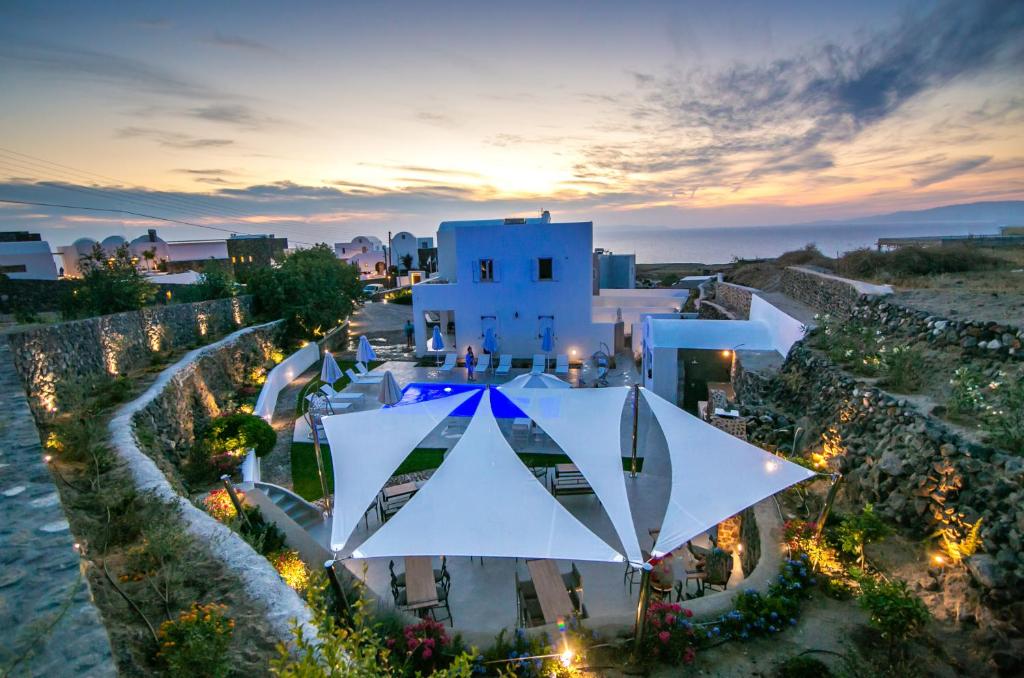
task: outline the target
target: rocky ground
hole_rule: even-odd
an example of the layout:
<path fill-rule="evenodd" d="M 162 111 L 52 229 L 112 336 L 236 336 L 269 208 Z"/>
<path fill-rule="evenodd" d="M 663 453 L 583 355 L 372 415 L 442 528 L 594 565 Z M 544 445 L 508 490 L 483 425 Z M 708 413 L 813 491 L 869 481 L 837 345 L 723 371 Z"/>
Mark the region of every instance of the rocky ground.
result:
<path fill-rule="evenodd" d="M 1024 326 L 1024 272 L 1017 273 L 1009 272 L 1002 279 L 990 274 L 981 275 L 982 280 L 973 280 L 970 286 L 963 276 L 951 279 L 948 283 L 941 286 L 897 291 L 892 298 L 893 302 L 940 317 L 960 319 L 980 319 L 1020 327 Z M 986 290 L 970 289 L 975 285 L 983 283 L 987 279 L 993 286 Z"/>

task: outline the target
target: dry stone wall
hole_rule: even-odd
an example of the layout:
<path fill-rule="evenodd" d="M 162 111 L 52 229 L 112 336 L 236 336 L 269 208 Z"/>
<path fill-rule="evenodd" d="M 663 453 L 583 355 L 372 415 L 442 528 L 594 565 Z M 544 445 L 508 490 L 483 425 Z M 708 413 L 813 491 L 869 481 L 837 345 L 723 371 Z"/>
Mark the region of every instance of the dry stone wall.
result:
<path fill-rule="evenodd" d="M 715 301 L 734 312 L 737 319 L 749 319 L 750 309 L 752 296 L 756 289 L 732 283 L 721 282 L 715 284 Z"/>
<path fill-rule="evenodd" d="M 802 303 L 820 313 L 843 319 L 850 317 L 857 303 L 865 296 L 880 296 L 892 291 L 885 287 L 845 279 L 829 274 L 801 267 L 787 267 L 780 276 L 780 291 L 793 299 Z"/>
<path fill-rule="evenodd" d="M 45 420 L 61 410 L 78 404 L 93 384 L 133 369 L 148 365 L 153 355 L 162 351 L 192 346 L 235 330 L 251 322 L 252 312 L 251 296 L 203 302 L 152 307 L 140 310 L 56 324 L 9 335 L 14 363 L 28 392 L 30 404 L 38 420 Z"/>

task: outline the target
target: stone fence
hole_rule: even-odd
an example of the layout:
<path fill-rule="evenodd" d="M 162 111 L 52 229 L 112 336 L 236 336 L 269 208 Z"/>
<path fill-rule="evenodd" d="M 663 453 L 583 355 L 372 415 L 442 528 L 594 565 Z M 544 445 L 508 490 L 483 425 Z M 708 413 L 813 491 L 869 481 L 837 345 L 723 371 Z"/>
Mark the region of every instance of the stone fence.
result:
<path fill-rule="evenodd" d="M 968 564 L 976 583 L 954 613 L 962 618 L 971 617 L 985 628 L 1002 625 L 1020 604 L 1024 570 L 1024 459 L 967 440 L 941 422 L 921 413 L 905 400 L 851 378 L 827 360 L 798 344 L 791 353 L 779 378 L 740 375 L 736 386 L 754 441 L 771 442 L 781 427 L 800 425 L 807 429 L 806 441 L 829 440 L 828 446 L 810 444 L 830 457 L 830 466 L 844 474 L 843 491 L 856 504 L 873 503 L 878 511 L 922 538 L 945 526 L 972 523 L 981 518 L 984 553 L 971 557 Z M 1024 618 L 1012 622 L 1024 625 Z"/>
<path fill-rule="evenodd" d="M 29 395 L 29 401 L 38 420 L 46 420 L 63 408 L 76 405 L 94 384 L 127 371 L 149 365 L 154 353 L 193 346 L 251 323 L 252 299 L 248 296 L 202 302 L 151 307 L 139 310 L 50 325 L 9 335 L 14 362 Z"/>
<path fill-rule="evenodd" d="M 789 297 L 806 305 L 820 313 L 843 319 L 850 317 L 856 304 L 864 297 L 884 296 L 892 293 L 890 286 L 869 284 L 861 281 L 852 280 L 804 267 L 788 267 L 783 271 L 780 281 L 780 290 Z"/>
<path fill-rule="evenodd" d="M 715 284 L 715 301 L 732 311 L 737 319 L 749 319 L 752 295 L 758 290 L 733 283 L 719 282 Z"/>
<path fill-rule="evenodd" d="M 1024 342 L 1024 329 L 992 322 L 946 319 L 891 302 L 884 298 L 867 298 L 858 303 L 853 312 L 853 316 L 881 326 L 887 335 L 901 337 L 911 341 L 925 341 L 938 348 L 952 348 L 961 350 L 965 357 L 976 355 L 999 360 L 1024 359 L 1024 353 L 1021 349 Z"/>

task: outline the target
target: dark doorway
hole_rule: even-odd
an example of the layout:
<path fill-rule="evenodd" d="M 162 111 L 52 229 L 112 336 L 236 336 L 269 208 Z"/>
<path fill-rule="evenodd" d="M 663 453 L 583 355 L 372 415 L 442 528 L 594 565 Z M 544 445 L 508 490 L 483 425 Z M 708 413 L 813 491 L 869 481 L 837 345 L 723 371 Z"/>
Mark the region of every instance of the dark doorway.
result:
<path fill-rule="evenodd" d="M 681 405 L 687 412 L 696 415 L 698 411 L 698 401 L 707 400 L 707 382 L 730 382 L 732 359 L 732 351 L 680 349 L 678 355 L 680 377 L 683 381 Z"/>

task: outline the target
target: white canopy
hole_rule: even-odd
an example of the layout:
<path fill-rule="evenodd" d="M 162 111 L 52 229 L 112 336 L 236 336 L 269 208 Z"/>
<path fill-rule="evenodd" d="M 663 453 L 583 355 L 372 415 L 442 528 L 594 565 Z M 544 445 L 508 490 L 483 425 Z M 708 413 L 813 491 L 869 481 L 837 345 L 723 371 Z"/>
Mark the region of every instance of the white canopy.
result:
<path fill-rule="evenodd" d="M 666 512 L 653 554 L 659 556 L 675 549 L 718 523 L 765 498 L 801 481 L 814 476 L 814 472 L 780 458 L 704 422 L 646 389 L 642 389 L 644 397 L 661 427 L 667 442 L 671 467 L 671 489 Z"/>
<path fill-rule="evenodd" d="M 553 389 L 570 389 L 572 385 L 555 376 L 545 373 L 534 374 L 532 373 L 527 373 L 516 377 L 499 388 L 503 391 L 509 389 L 534 388 Z"/>
<path fill-rule="evenodd" d="M 322 421 L 330 447 L 333 465 L 335 501 L 331 537 L 331 550 L 340 551 L 372 501 L 398 466 L 423 439 L 456 408 L 476 392 L 466 392 L 414 404 L 324 417 Z"/>
<path fill-rule="evenodd" d="M 596 389 L 540 389 L 530 388 L 516 389 L 500 386 L 503 393 L 532 420 L 537 423 L 570 458 L 590 484 L 613 524 L 628 558 L 632 563 L 642 563 L 643 559 L 630 507 L 623 470 L 621 448 L 621 417 L 629 387 L 615 387 Z"/>
<path fill-rule="evenodd" d="M 518 458 L 500 431 L 491 410 L 489 389 L 484 394 L 466 431 L 431 478 L 415 496 L 356 550 L 352 556 L 362 558 L 419 555 L 474 555 L 500 557 L 542 558 L 621 562 L 624 558 L 579 521 L 548 492 Z"/>

